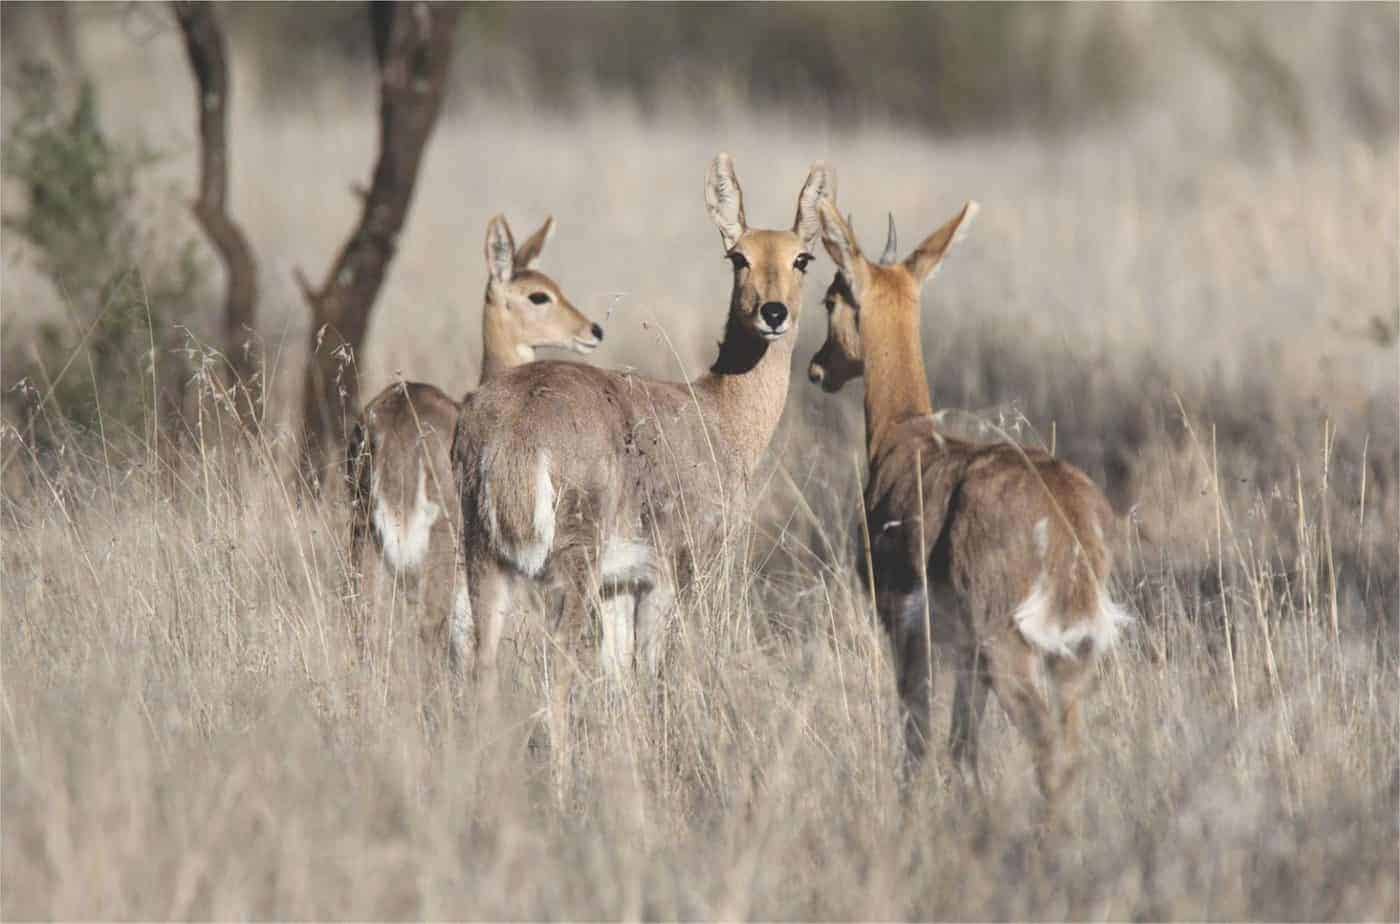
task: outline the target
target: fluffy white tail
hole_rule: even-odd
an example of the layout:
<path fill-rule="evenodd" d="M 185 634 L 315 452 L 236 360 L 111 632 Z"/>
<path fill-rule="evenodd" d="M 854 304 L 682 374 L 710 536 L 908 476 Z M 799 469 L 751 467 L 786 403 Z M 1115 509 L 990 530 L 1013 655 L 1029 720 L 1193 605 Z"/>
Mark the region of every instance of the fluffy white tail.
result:
<path fill-rule="evenodd" d="M 1131 621 L 1131 616 L 1111 598 L 1106 587 L 1098 586 L 1096 609 L 1078 619 L 1066 620 L 1054 612 L 1052 595 L 1047 578 L 1043 574 L 1036 582 L 1030 594 L 1013 613 L 1014 622 L 1024 638 L 1034 646 L 1049 655 L 1072 658 L 1098 655 L 1110 649 L 1116 643 L 1121 627 Z"/>
<path fill-rule="evenodd" d="M 432 528 L 442 513 L 442 508 L 427 496 L 427 474 L 425 462 L 419 458 L 416 489 L 411 509 L 402 512 L 396 509 L 391 499 L 384 496 L 378 471 L 373 472 L 371 482 L 371 521 L 382 550 L 384 559 L 390 568 L 399 573 L 416 571 L 422 567 L 429 547 Z"/>

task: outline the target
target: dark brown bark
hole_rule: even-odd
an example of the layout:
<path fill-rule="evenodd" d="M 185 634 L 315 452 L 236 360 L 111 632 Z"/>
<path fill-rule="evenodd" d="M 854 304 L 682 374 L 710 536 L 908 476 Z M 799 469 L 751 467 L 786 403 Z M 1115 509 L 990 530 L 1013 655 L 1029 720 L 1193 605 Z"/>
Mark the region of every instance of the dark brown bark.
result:
<path fill-rule="evenodd" d="M 260 411 L 260 388 L 254 342 L 258 290 L 256 261 L 244 233 L 228 214 L 228 187 L 229 159 L 227 135 L 228 110 L 230 93 L 225 40 L 212 3 L 177 0 L 171 5 L 183 32 L 186 48 L 197 85 L 196 107 L 200 141 L 199 197 L 192 203 L 192 211 L 211 243 L 218 252 L 226 270 L 226 293 L 223 323 L 223 348 L 237 387 L 234 394 L 240 417 L 250 423 Z"/>
<path fill-rule="evenodd" d="M 358 404 L 358 379 L 355 361 L 368 327 L 372 308 L 385 276 L 410 204 L 422 155 L 438 115 L 445 85 L 459 9 L 456 4 L 412 3 L 371 3 L 371 24 L 380 79 L 379 152 L 369 190 L 363 194 L 363 213 L 319 288 L 314 288 L 299 270 L 295 275 L 314 317 L 303 391 L 303 451 L 307 472 L 314 488 L 324 480 L 332 447 L 342 444 Z"/>

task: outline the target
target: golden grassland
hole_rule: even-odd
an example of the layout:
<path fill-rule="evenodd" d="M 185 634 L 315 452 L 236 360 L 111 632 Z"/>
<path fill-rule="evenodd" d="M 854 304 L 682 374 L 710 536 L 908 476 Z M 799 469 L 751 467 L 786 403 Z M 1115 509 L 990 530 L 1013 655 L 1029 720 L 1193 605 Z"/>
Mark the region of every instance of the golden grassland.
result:
<path fill-rule="evenodd" d="M 477 380 L 485 221 L 502 210 L 522 232 L 553 212 L 560 226 L 543 265 L 609 332 L 594 362 L 676 377 L 701 371 L 722 328 L 729 277 L 700 196 L 704 166 L 718 149 L 734 153 L 753 225 L 787 224 L 808 163 L 822 157 L 838 169 L 839 200 L 874 247 L 892 210 L 908 247 L 972 197 L 984 204 L 978 223 L 925 295 L 924 348 L 937 406 L 970 409 L 949 423 L 1045 443 L 1095 475 L 1122 514 L 1116 586 L 1137 622 L 1102 666 L 1087 718 L 1086 766 L 1064 834 L 1038 832 L 1029 751 L 995 706 L 984 724 L 985 801 L 970 805 L 951 784 L 942 748 L 902 799 L 893 681 L 867 592 L 854 577 L 861 452 L 859 388 L 831 399 L 805 383 L 805 365 L 825 327 L 818 298 L 832 271 L 824 256 L 813 266 L 791 390 L 749 537 L 704 574 L 671 635 L 666 673 L 655 688 L 621 696 L 593 682 L 578 692 L 569 736 L 552 743 L 544 720 L 554 651 L 538 625 L 523 623 L 509 640 L 501 711 L 484 716 L 444 672 L 445 654 L 413 632 L 416 613 L 402 601 L 378 625 L 367 664 L 353 655 L 344 499 L 309 497 L 289 474 L 289 418 L 307 326 L 289 270 L 321 271 L 351 223 L 372 154 L 373 99 L 368 85 L 310 92 L 300 114 L 235 110 L 235 211 L 258 249 L 265 287 L 261 323 L 272 396 L 265 425 L 249 440 L 217 435 L 216 396 L 199 389 L 184 450 L 162 458 L 131 438 L 72 443 L 59 457 L 30 461 L 7 429 L 0 563 L 0 915 L 9 918 L 273 918 L 1386 919 L 1399 917 L 1400 430 L 1395 349 L 1364 334 L 1392 322 L 1397 302 L 1398 155 L 1340 138 L 1309 151 L 1245 153 L 1220 136 L 1152 118 L 1072 139 L 1001 135 L 938 142 L 893 126 L 816 125 L 741 110 L 715 124 L 641 115 L 606 100 L 570 118 L 480 102 L 454 108 L 431 143 L 414 208 L 360 364 L 366 397 L 401 374 L 461 392 Z M 112 128 L 159 139 L 174 153 L 149 188 L 152 226 L 189 231 L 170 191 L 189 188 L 192 118 L 177 48 L 163 37 L 142 64 L 109 72 Z M 7 242 L 3 305 L 9 339 L 60 304 Z M 945 724 L 952 680 L 939 665 L 935 715 Z"/>

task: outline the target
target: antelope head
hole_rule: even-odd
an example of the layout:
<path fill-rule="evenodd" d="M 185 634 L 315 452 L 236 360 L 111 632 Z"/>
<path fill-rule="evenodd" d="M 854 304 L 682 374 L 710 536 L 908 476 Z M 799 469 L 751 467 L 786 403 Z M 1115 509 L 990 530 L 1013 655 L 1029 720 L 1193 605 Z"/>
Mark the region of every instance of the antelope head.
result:
<path fill-rule="evenodd" d="M 879 263 L 870 261 L 863 254 L 848 218 L 843 218 L 830 200 L 820 203 L 823 245 L 839 269 L 823 298 L 828 317 L 827 338 L 809 365 L 809 379 L 828 392 L 835 392 L 864 373 L 865 344 L 863 334 L 875 338 L 871 330 L 892 332 L 917 327 L 921 288 L 935 274 L 948 250 L 966 233 L 979 207 L 975 202 L 968 202 L 960 213 L 928 237 L 903 261 L 898 261 L 894 223 L 891 215 L 886 246 Z"/>
<path fill-rule="evenodd" d="M 801 287 L 821 230 L 818 202 L 834 194 L 834 175 L 821 161 L 813 165 L 798 198 L 796 217 L 791 230 L 750 229 L 746 223 L 742 194 L 730 155 L 722 153 L 715 158 L 706 177 L 706 209 L 721 233 L 725 256 L 733 265 L 734 279 L 729 321 L 767 342 L 776 341 L 795 329 L 801 306 Z"/>
<path fill-rule="evenodd" d="M 533 350 L 538 347 L 569 349 L 585 354 L 594 351 L 603 339 L 603 329 L 573 305 L 554 280 L 536 269 L 542 251 L 555 229 L 554 218 L 550 218 L 517 249 L 508 224 L 503 216 L 497 215 L 489 222 L 485 244 L 485 254 L 489 275 L 486 300 L 488 307 L 487 323 L 500 326 L 494 333 L 503 340 L 512 344 L 526 362 L 533 358 Z"/>

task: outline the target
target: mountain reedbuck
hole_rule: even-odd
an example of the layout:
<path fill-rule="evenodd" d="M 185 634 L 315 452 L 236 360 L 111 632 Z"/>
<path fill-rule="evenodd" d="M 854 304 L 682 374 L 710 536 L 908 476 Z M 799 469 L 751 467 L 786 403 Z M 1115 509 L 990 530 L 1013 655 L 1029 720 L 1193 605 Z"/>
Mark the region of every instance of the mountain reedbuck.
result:
<path fill-rule="evenodd" d="M 503 373 L 485 385 L 463 407 L 453 445 L 453 462 L 461 496 L 463 562 L 467 586 L 455 605 L 451 638 L 453 662 L 461 668 L 473 652 L 479 689 L 493 690 L 498 644 L 522 580 L 566 586 L 560 620 L 566 648 L 573 649 L 587 617 L 587 593 L 614 598 L 602 611 L 604 668 L 618 680 L 635 658 L 638 671 L 658 671 L 665 625 L 679 592 L 745 517 L 748 483 L 784 410 L 804 277 L 821 229 L 817 206 L 834 181 L 823 164 L 814 165 L 799 196 L 792 230 L 755 230 L 746 225 L 742 195 L 730 156 L 721 153 L 707 172 L 706 201 L 734 274 L 723 342 L 709 373 L 689 382 L 670 382 L 572 364 L 542 362 Z"/>
<path fill-rule="evenodd" d="M 928 731 L 932 673 L 930 634 L 955 650 L 957 669 L 949 746 L 963 779 L 977 784 L 977 733 L 989 687 L 1033 748 L 1038 780 L 1051 814 L 1076 770 L 1082 697 L 1093 679 L 1093 659 L 1112 646 L 1126 615 L 1109 596 L 1110 553 L 1104 535 L 1113 518 L 1107 502 L 1085 473 L 1041 451 L 1012 444 L 978 445 L 943 435 L 936 428 L 920 343 L 920 289 L 934 274 L 950 246 L 966 231 L 978 207 L 972 202 L 901 262 L 895 262 L 893 224 L 885 255 L 878 264 L 865 259 L 850 226 L 829 201 L 821 206 L 824 245 L 840 271 L 825 295 L 829 335 L 808 369 L 811 380 L 833 393 L 854 377 L 864 376 L 868 477 L 864 498 L 877 609 L 891 640 L 904 721 L 908 772 L 921 762 Z"/>
<path fill-rule="evenodd" d="M 355 567 L 363 575 L 367 599 L 373 603 L 382 592 L 387 577 L 418 585 L 421 600 L 433 614 L 446 618 L 455 566 L 454 533 L 459 524 L 457 496 L 453 486 L 449 453 L 452 433 L 461 405 L 436 387 L 418 382 L 401 382 L 388 386 L 367 405 L 353 428 L 348 448 L 347 469 L 352 500 L 352 553 Z M 489 277 L 482 311 L 482 381 L 534 359 L 536 347 L 557 347 L 588 354 L 600 344 L 604 330 L 577 309 L 552 279 L 534 269 L 556 225 L 552 217 L 517 249 L 505 218 L 498 215 L 489 222 L 484 249 Z M 371 538 L 377 551 L 366 555 Z"/>

